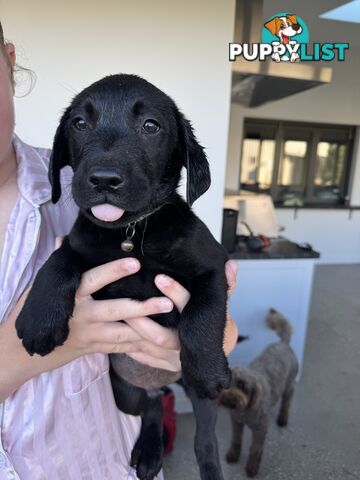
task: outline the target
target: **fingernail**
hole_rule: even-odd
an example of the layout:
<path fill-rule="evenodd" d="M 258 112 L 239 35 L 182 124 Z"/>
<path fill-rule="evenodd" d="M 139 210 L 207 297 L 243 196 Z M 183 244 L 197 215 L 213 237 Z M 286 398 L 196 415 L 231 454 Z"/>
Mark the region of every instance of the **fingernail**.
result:
<path fill-rule="evenodd" d="M 157 277 L 157 279 L 158 283 L 162 286 L 166 287 L 170 286 L 171 282 L 171 279 L 166 275 L 162 274 Z"/>
<path fill-rule="evenodd" d="M 172 302 L 168 299 L 164 298 L 159 300 L 159 304 L 160 310 L 164 312 L 168 312 L 172 310 L 173 306 Z"/>
<path fill-rule="evenodd" d="M 123 260 L 122 264 L 125 269 L 130 272 L 135 271 L 138 269 L 138 263 L 135 259 L 130 258 Z"/>

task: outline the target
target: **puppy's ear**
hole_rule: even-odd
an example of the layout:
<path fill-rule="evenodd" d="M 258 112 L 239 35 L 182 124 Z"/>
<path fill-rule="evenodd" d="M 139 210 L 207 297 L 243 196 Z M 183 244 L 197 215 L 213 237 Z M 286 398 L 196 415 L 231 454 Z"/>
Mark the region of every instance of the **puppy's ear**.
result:
<path fill-rule="evenodd" d="M 181 160 L 182 164 L 187 170 L 187 182 L 186 189 L 187 203 L 190 206 L 203 194 L 208 190 L 211 182 L 210 171 L 208 161 L 203 148 L 198 142 L 194 134 L 193 129 L 189 121 L 179 112 L 177 112 L 177 118 L 179 130 L 179 136 L 181 155 Z"/>
<path fill-rule="evenodd" d="M 271 34 L 276 36 L 278 31 L 278 18 L 276 17 L 264 24 L 265 28 L 267 28 L 271 33 Z"/>
<path fill-rule="evenodd" d="M 263 389 L 260 383 L 256 381 L 251 391 L 250 396 L 249 407 L 250 411 L 255 413 L 259 406 L 261 401 Z"/>
<path fill-rule="evenodd" d="M 287 17 L 291 22 L 293 24 L 297 24 L 298 22 L 297 23 L 297 19 L 296 15 L 288 14 Z"/>
<path fill-rule="evenodd" d="M 54 139 L 52 153 L 50 157 L 48 177 L 52 188 L 52 200 L 55 204 L 59 199 L 61 195 L 60 170 L 65 166 L 69 164 L 68 155 L 69 157 L 68 144 L 66 132 L 66 126 L 71 110 L 69 106 L 62 116 L 58 127 L 57 128 Z"/>

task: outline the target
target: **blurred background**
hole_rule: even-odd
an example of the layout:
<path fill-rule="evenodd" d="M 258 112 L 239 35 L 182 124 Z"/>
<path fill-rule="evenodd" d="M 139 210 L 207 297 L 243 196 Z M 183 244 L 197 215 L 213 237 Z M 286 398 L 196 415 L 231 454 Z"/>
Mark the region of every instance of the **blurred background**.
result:
<path fill-rule="evenodd" d="M 274 307 L 281 311 L 294 326 L 292 344 L 301 366 L 290 424 L 286 430 L 280 430 L 273 421 L 259 479 L 342 480 L 360 478 L 359 446 L 360 424 L 359 398 L 360 270 L 360 2 L 336 0 L 201 0 L 165 1 L 85 0 L 54 2 L 42 0 L 0 0 L 0 16 L 6 38 L 17 46 L 18 63 L 35 71 L 36 85 L 28 96 L 29 78 L 19 77 L 16 102 L 16 132 L 26 143 L 50 148 L 59 117 L 75 94 L 95 80 L 112 73 L 134 73 L 142 76 L 169 94 L 192 122 L 199 140 L 206 148 L 212 175 L 212 187 L 195 205 L 195 211 L 238 263 L 238 283 L 230 301 L 230 310 L 241 334 L 250 338 L 238 344 L 230 358 L 231 365 L 246 365 L 277 337 L 265 327 L 264 318 L 269 308 Z M 313 43 L 350 43 L 345 61 L 281 63 L 237 60 L 229 63 L 229 42 L 260 42 L 264 22 L 281 12 L 297 15 L 306 23 L 310 33 L 309 50 Z M 165 473 L 170 480 L 199 478 L 192 448 L 194 425 L 188 402 L 180 387 L 171 386 L 175 393 L 178 429 L 174 451 L 166 458 Z M 221 411 L 217 425 L 222 458 L 230 442 L 230 425 L 226 412 Z M 228 465 L 224 462 L 225 479 L 246 479 L 243 465 Z"/>

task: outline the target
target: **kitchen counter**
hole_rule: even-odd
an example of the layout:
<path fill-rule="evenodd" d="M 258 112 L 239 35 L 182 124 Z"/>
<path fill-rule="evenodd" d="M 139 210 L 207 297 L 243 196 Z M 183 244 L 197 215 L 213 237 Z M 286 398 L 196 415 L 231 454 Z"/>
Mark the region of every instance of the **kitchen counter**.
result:
<path fill-rule="evenodd" d="M 236 323 L 241 334 L 249 336 L 249 340 L 238 345 L 229 357 L 231 365 L 247 365 L 271 343 L 279 338 L 266 327 L 264 320 L 269 308 L 275 308 L 284 314 L 289 320 L 293 326 L 293 334 L 290 342 L 299 362 L 300 369 L 298 379 L 300 379 L 305 345 L 309 309 L 311 300 L 314 265 L 320 254 L 306 244 L 302 246 L 283 237 L 272 238 L 269 247 L 260 252 L 248 252 L 245 242 L 238 242 L 235 252 L 229 254 L 230 258 L 235 259 L 238 264 L 238 270 L 237 283 L 234 291 L 229 300 L 229 310 Z"/>
<path fill-rule="evenodd" d="M 242 242 L 237 244 L 235 252 L 229 253 L 229 258 L 237 260 L 255 260 L 259 259 L 263 260 L 270 259 L 316 259 L 320 257 L 320 254 L 310 248 L 303 248 L 283 237 L 271 239 L 269 247 L 260 252 L 252 252 L 248 251 L 246 244 Z"/>

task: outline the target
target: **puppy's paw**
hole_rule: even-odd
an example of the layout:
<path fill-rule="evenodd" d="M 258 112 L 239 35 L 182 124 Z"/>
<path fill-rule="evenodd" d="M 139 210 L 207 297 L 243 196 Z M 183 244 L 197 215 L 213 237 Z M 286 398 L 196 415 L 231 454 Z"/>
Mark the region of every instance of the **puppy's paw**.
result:
<path fill-rule="evenodd" d="M 248 463 L 246 466 L 246 473 L 249 478 L 254 478 L 258 473 L 259 469 L 259 465 L 255 463 L 249 462 Z"/>
<path fill-rule="evenodd" d="M 160 435 L 148 434 L 145 433 L 140 436 L 134 446 L 131 457 L 131 466 L 136 469 L 136 473 L 139 480 L 151 480 L 156 477 L 162 467 L 163 453 L 163 442 Z"/>
<path fill-rule="evenodd" d="M 215 463 L 208 461 L 201 465 L 200 466 L 200 475 L 201 479 L 212 480 L 224 480 L 224 479 L 220 466 Z"/>
<path fill-rule="evenodd" d="M 235 448 L 231 447 L 228 451 L 226 455 L 226 461 L 229 463 L 236 463 L 239 461 L 240 455 L 240 450 Z"/>
<path fill-rule="evenodd" d="M 286 419 L 284 416 L 279 416 L 277 420 L 277 425 L 280 427 L 286 427 L 288 423 L 287 417 Z"/>
<path fill-rule="evenodd" d="M 35 305 L 30 297 L 31 291 L 26 302 L 16 321 L 15 326 L 19 337 L 22 341 L 24 347 L 30 355 L 39 354 L 43 356 L 49 354 L 57 345 L 62 345 L 67 338 L 69 333 L 68 320 L 72 313 L 73 307 L 66 311 L 63 305 L 57 307 L 57 302 L 52 301 L 51 297 L 44 296 L 40 304 Z"/>
<path fill-rule="evenodd" d="M 216 399 L 222 390 L 228 388 L 231 382 L 231 372 L 225 355 L 221 355 L 216 359 L 210 362 L 207 355 L 200 355 L 196 356 L 195 362 L 187 360 L 186 356 L 181 358 L 183 377 L 184 383 L 194 388 L 199 398 L 203 398 Z"/>

